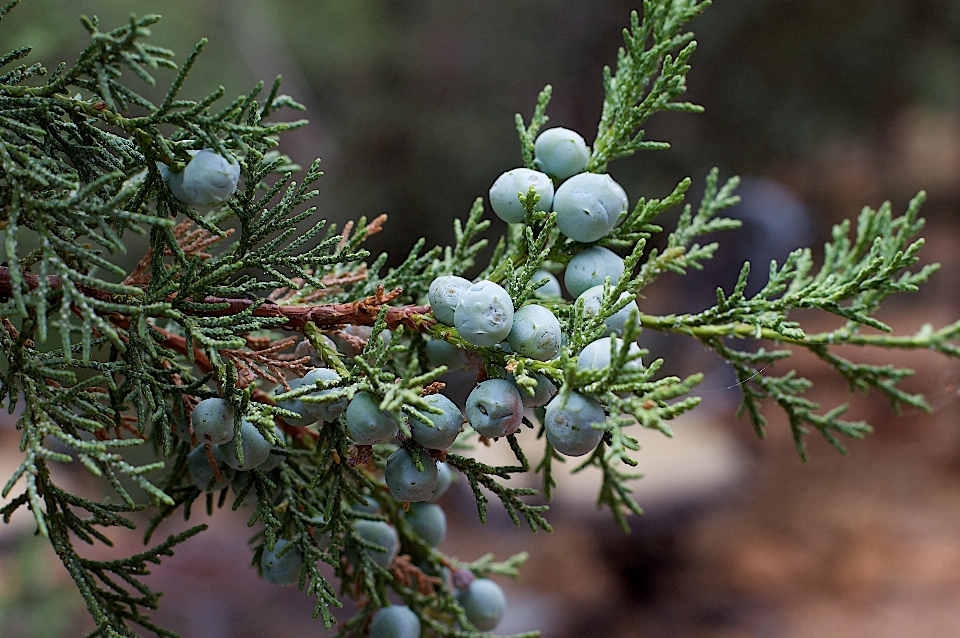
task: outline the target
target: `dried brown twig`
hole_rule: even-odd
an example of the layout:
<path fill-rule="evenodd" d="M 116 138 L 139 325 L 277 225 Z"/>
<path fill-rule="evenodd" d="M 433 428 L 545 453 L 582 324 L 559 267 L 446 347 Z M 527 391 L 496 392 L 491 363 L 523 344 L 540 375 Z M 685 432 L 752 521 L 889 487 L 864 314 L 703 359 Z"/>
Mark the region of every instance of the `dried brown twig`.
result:
<path fill-rule="evenodd" d="M 238 376 L 238 386 L 247 387 L 258 377 L 275 384 L 281 384 L 288 392 L 290 388 L 282 371 L 288 370 L 302 377 L 309 370 L 304 364 L 309 361 L 309 357 L 304 357 L 289 361 L 276 358 L 276 354 L 295 346 L 298 340 L 295 336 L 291 336 L 271 343 L 264 347 L 259 347 L 254 350 L 232 349 L 224 349 L 219 351 L 221 355 L 232 361 L 235 365 Z M 251 341 L 248 337 L 248 346 Z"/>
<path fill-rule="evenodd" d="M 205 229 L 194 228 L 192 220 L 184 220 L 173 227 L 172 231 L 185 256 L 189 259 L 195 256 L 199 256 L 204 259 L 211 258 L 211 254 L 206 252 L 207 248 L 231 236 L 235 230 L 231 228 L 224 231 L 224 236 L 218 236 Z M 150 278 L 149 268 L 152 262 L 152 253 L 147 253 L 140 261 L 131 273 L 124 280 L 122 284 L 136 286 L 145 287 Z M 173 256 L 172 251 L 168 247 L 164 251 L 164 256 Z"/>
<path fill-rule="evenodd" d="M 397 582 L 408 588 L 415 588 L 422 594 L 428 596 L 434 595 L 435 589 L 442 586 L 443 582 L 441 578 L 426 575 L 417 565 L 413 564 L 409 555 L 401 555 L 396 557 L 390 565 L 390 569 Z"/>

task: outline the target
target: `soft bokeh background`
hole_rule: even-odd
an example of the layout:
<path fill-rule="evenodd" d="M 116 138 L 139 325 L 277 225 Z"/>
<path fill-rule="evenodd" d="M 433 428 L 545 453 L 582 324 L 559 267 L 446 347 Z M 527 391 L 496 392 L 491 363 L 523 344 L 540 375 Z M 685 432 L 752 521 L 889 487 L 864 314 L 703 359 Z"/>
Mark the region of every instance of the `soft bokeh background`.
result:
<path fill-rule="evenodd" d="M 489 550 L 501 556 L 525 549 L 532 553 L 521 584 L 506 583 L 511 607 L 502 632 L 543 628 L 545 638 L 663 636 L 677 637 L 954 636 L 960 623 L 960 444 L 957 425 L 960 366 L 922 353 L 897 354 L 897 362 L 917 367 L 908 389 L 928 393 L 935 412 L 894 415 L 877 395 L 854 397 L 850 415 L 870 421 L 878 431 L 843 458 L 814 438 L 809 465 L 797 460 L 784 420 L 771 408 L 767 441 L 758 442 L 748 424 L 732 417 L 740 393 L 710 355 L 675 340 L 644 335 L 645 344 L 676 373 L 707 369 L 703 408 L 676 425 L 676 441 L 644 435 L 637 496 L 647 513 L 626 537 L 593 507 L 591 485 L 565 484 L 551 515 L 555 534 L 533 536 L 496 511 L 482 528 L 463 484 L 444 499 L 452 530 L 442 549 L 470 560 Z M 195 98 L 223 83 L 228 95 L 244 93 L 258 80 L 283 75 L 285 91 L 308 106 L 309 128 L 283 136 L 283 149 L 302 163 L 323 157 L 320 213 L 335 223 L 386 212 L 392 219 L 371 249 L 389 252 L 396 264 L 420 235 L 431 244 L 452 241 L 452 218 L 462 216 L 500 173 L 521 163 L 512 114 L 530 115 L 539 89 L 552 83 L 551 124 L 575 128 L 591 142 L 601 103 L 600 68 L 612 63 L 633 3 L 619 0 L 502 2 L 418 0 L 232 1 L 133 0 L 27 0 L 0 24 L 0 50 L 31 43 L 48 68 L 74 57 L 86 41 L 78 14 L 99 15 L 104 26 L 118 25 L 131 13 L 163 13 L 154 41 L 174 49 L 182 61 L 199 37 L 211 39 L 184 92 Z M 706 106 L 706 115 L 660 114 L 647 126 L 648 138 L 669 140 L 674 148 L 617 162 L 610 170 L 632 197 L 663 196 L 686 174 L 700 184 L 711 166 L 744 177 L 743 230 L 723 237 L 718 268 L 690 279 L 666 278 L 641 301 L 649 312 L 696 311 L 709 303 L 717 284 L 730 288 L 743 258 L 763 266 L 798 245 L 823 242 L 831 224 L 889 199 L 898 213 L 920 188 L 928 191 L 925 259 L 945 265 L 921 294 L 886 304 L 881 317 L 903 333 L 928 321 L 941 325 L 960 315 L 957 298 L 960 195 L 960 4 L 952 0 L 720 0 L 691 25 L 700 43 L 689 78 L 689 98 Z M 167 593 L 157 619 L 190 638 L 325 635 L 304 595 L 258 581 L 249 563 L 243 512 L 193 513 L 213 526 L 154 571 L 153 584 Z M 92 628 L 81 601 L 49 549 L 32 535 L 29 519 L 0 528 L 0 637 L 80 636 Z M 821 385 L 815 397 L 827 406 L 847 401 L 846 389 L 817 362 L 798 356 L 792 364 Z M 19 464 L 16 432 L 0 420 L 0 476 Z M 118 552 L 138 552 L 138 537 L 117 535 Z M 889 353 L 864 352 L 863 359 L 889 361 Z M 67 470 L 62 480 L 88 480 Z"/>

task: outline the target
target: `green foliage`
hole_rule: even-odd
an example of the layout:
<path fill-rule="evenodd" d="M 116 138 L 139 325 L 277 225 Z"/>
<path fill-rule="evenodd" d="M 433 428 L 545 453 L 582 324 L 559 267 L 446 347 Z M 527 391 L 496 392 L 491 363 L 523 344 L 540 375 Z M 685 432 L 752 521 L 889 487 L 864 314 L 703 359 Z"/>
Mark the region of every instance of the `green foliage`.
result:
<path fill-rule="evenodd" d="M 610 161 L 633 154 L 638 150 L 667 148 L 666 143 L 644 141 L 641 126 L 650 116 L 659 111 L 701 112 L 703 108 L 690 103 L 673 101 L 685 91 L 685 76 L 690 67 L 686 64 L 696 47 L 692 33 L 682 31 L 684 24 L 710 6 L 710 1 L 686 0 L 644 0 L 643 20 L 633 11 L 629 29 L 624 29 L 625 47 L 618 51 L 617 73 L 612 74 L 608 66 L 604 70 L 605 99 L 591 158 L 587 166 L 589 172 L 604 172 Z"/>
<path fill-rule="evenodd" d="M 811 250 L 795 250 L 783 265 L 770 264 L 768 284 L 751 298 L 745 294 L 749 263 L 729 294 L 718 289 L 716 305 L 694 314 L 656 316 L 632 313 L 606 368 L 579 370 L 577 353 L 606 332 L 604 322 L 636 299 L 662 273 L 706 269 L 717 245 L 696 243 L 706 235 L 738 226 L 722 212 L 737 202 L 735 177 L 721 184 L 718 170 L 710 173 L 700 205 L 685 204 L 689 178 L 661 198 L 642 198 L 598 244 L 626 252 L 624 275 L 605 283 L 599 311 L 590 315 L 582 301 L 540 300 L 560 321 L 566 339 L 558 358 L 540 362 L 497 346 L 476 347 L 433 319 L 423 301 L 437 276 L 471 274 L 503 285 L 517 308 L 535 296 L 537 270 L 559 271 L 585 246 L 556 230 L 556 213 L 536 211 L 537 193 L 519 194 L 527 215 L 496 242 L 487 265 L 478 265 L 488 226 L 481 197 L 455 229 L 453 246 L 428 248 L 420 240 L 400 266 L 384 271 L 385 255 L 369 260 L 362 242 L 382 229 L 384 216 L 337 229 L 315 216 L 319 160 L 296 182 L 298 168 L 276 150 L 278 135 L 304 123 L 271 121 L 278 109 L 301 108 L 274 84 L 261 103 L 262 84 L 216 111 L 222 88 L 197 101 L 178 97 L 184 80 L 199 58 L 203 41 L 187 57 L 158 106 L 128 86 L 126 74 L 153 86 L 155 68 L 175 68 L 171 52 L 145 42 L 156 16 L 148 16 L 103 33 L 96 19 L 83 19 L 92 41 L 76 62 L 49 73 L 40 65 L 15 67 L 0 78 L 0 219 L 8 262 L 0 268 L 0 403 L 18 415 L 23 461 L 1 492 L 15 495 L 1 511 L 5 519 L 26 507 L 76 583 L 101 636 L 135 636 L 138 628 L 172 636 L 149 619 L 159 597 L 138 578 L 201 525 L 124 560 L 92 562 L 75 552 L 74 541 L 109 544 L 108 527 L 136 528 L 130 513 L 150 508 L 145 544 L 172 515 L 192 516 L 194 506 L 249 508 L 248 525 L 263 525 L 253 541 L 253 565 L 282 538 L 295 544 L 305 556 L 298 587 L 316 599 L 315 614 L 330 628 L 344 596 L 369 603 L 339 628 L 342 636 L 361 635 L 376 608 L 397 597 L 422 617 L 428 636 L 477 637 L 444 574 L 452 569 L 454 584 L 493 573 L 517 578 L 524 554 L 495 563 L 489 555 L 465 564 L 421 540 L 403 517 L 404 508 L 380 482 L 385 460 L 398 444 L 354 445 L 340 421 L 301 424 L 288 399 L 313 409 L 367 391 L 399 425 L 399 444 L 414 448 L 407 421 L 437 413 L 423 397 L 441 389 L 445 366 L 431 368 L 425 356 L 430 339 L 452 344 L 481 377 L 513 377 L 527 387 L 541 374 L 557 386 L 561 399 L 575 391 L 603 407 L 602 441 L 577 468 L 596 467 L 604 477 L 598 499 L 625 529 L 628 515 L 642 513 L 630 492 L 639 445 L 629 428 L 641 426 L 671 436 L 669 421 L 699 404 L 692 392 L 702 376 L 657 376 L 665 360 L 629 351 L 643 328 L 687 335 L 732 364 L 739 378 L 744 411 L 763 435 L 762 401 L 786 411 L 801 457 L 810 427 L 842 451 L 840 436 L 861 437 L 869 426 L 841 420 L 843 405 L 825 411 L 806 396 L 811 383 L 790 373 L 774 377 L 767 369 L 791 350 L 737 349 L 737 339 L 751 338 L 806 348 L 835 368 L 855 390 L 878 390 L 895 406 L 927 407 L 925 401 L 897 386 L 910 370 L 857 363 L 835 353 L 836 345 L 927 348 L 955 358 L 960 324 L 897 337 L 873 315 L 887 296 L 916 290 L 936 269 L 917 264 L 920 195 L 899 218 L 887 206 L 862 211 L 852 240 L 848 223 L 837 225 L 816 273 Z M 642 18 L 634 12 L 616 68 L 604 73 L 605 100 L 588 170 L 604 173 L 613 159 L 664 145 L 643 140 L 642 123 L 659 110 L 697 111 L 699 107 L 678 101 L 695 43 L 682 26 L 710 3 L 690 0 L 646 1 Z M 529 500 L 538 490 L 509 486 L 514 475 L 539 471 L 549 500 L 559 455 L 544 438 L 545 455 L 533 469 L 516 435 L 504 437 L 518 464 L 493 467 L 470 456 L 477 434 L 467 427 L 451 451 L 430 451 L 464 475 L 485 521 L 492 493 L 515 523 L 550 532 L 545 506 Z M 218 395 L 231 402 L 235 414 L 233 450 L 242 457 L 241 416 L 253 424 L 272 446 L 276 467 L 254 469 L 239 478 L 207 449 L 215 482 L 230 478 L 234 491 L 204 492 L 193 483 L 186 459 L 195 444 L 188 418 L 197 401 Z M 244 184 L 225 205 L 208 212 L 195 211 L 176 198 L 163 178 L 183 171 L 194 151 L 209 149 L 240 162 Z M 107 483 L 121 502 L 95 501 L 57 486 L 49 464 L 76 462 Z M 375 558 L 387 548 L 357 533 L 362 520 L 388 522 L 398 531 L 400 556 L 386 567 Z M 533 168 L 534 139 L 546 121 L 549 86 L 539 96 L 530 124 L 516 116 L 524 164 Z M 800 309 L 822 310 L 847 322 L 828 333 L 808 334 L 790 315 Z M 125 233 L 146 235 L 150 244 L 134 269 L 121 268 L 115 255 L 128 249 Z M 340 378 L 292 388 L 289 382 L 323 362 Z M 678 222 L 658 250 L 646 242 L 664 230 L 656 220 L 683 203 Z M 155 461 L 134 466 L 123 452 L 147 443 Z M 24 48 L 0 58 L 3 68 L 30 54 Z M 318 571 L 318 561 L 332 566 L 339 587 Z M 161 480 L 145 476 L 163 468 Z"/>

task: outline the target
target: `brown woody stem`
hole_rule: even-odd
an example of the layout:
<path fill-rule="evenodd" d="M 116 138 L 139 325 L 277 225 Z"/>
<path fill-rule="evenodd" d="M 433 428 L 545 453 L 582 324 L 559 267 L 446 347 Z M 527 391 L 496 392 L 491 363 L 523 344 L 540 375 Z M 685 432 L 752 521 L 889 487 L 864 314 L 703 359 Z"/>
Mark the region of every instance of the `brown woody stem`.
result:
<path fill-rule="evenodd" d="M 263 302 L 247 299 L 208 297 L 197 300 L 205 304 L 227 305 L 219 309 L 202 310 L 186 308 L 180 310 L 186 314 L 208 316 L 228 316 L 238 314 L 255 306 L 253 315 L 259 317 L 284 317 L 288 321 L 281 327 L 288 330 L 301 331 L 307 322 L 313 322 L 318 328 L 325 329 L 346 325 L 374 325 L 382 305 L 399 295 L 399 291 L 384 294 L 378 291 L 378 296 L 352 302 L 297 306 L 283 306 L 267 301 Z M 387 327 L 394 328 L 401 325 L 418 330 L 423 330 L 436 322 L 432 318 L 423 316 L 431 311 L 429 306 L 388 307 L 386 317 Z M 8 268 L 0 265 L 0 299 L 8 299 L 13 293 L 13 284 Z M 76 283 L 77 289 L 87 296 L 107 303 L 115 300 L 111 293 Z M 41 279 L 32 273 L 22 273 L 23 280 L 30 289 L 38 288 Z M 46 279 L 51 292 L 62 288 L 58 277 L 49 274 Z"/>

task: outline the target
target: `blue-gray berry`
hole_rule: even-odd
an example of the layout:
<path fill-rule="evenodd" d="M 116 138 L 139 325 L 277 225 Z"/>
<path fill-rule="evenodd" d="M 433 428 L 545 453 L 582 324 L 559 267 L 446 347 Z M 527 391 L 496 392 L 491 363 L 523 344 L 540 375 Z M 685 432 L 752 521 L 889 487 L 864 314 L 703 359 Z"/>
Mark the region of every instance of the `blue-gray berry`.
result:
<path fill-rule="evenodd" d="M 356 502 L 350 507 L 355 511 L 370 514 L 377 514 L 380 510 L 380 506 L 376 499 L 368 495 L 363 496 L 361 501 Z"/>
<path fill-rule="evenodd" d="M 386 413 L 380 410 L 378 401 L 369 392 L 358 392 L 347 407 L 344 420 L 349 436 L 357 443 L 363 445 L 372 445 L 390 440 L 395 436 L 398 430 L 398 423 Z"/>
<path fill-rule="evenodd" d="M 447 521 L 443 509 L 438 505 L 431 503 L 418 502 L 412 503 L 404 517 L 419 537 L 433 547 L 439 546 L 445 538 L 447 529 Z"/>
<path fill-rule="evenodd" d="M 369 628 L 369 638 L 419 638 L 421 634 L 421 624 L 417 615 L 408 606 L 392 605 L 378 610 L 374 615 Z"/>
<path fill-rule="evenodd" d="M 242 462 L 236 454 L 235 441 L 230 442 L 220 445 L 219 449 L 225 463 L 232 468 L 239 471 L 246 471 L 254 469 L 266 461 L 270 454 L 271 446 L 254 424 L 243 418 L 240 431 L 243 456 Z"/>
<path fill-rule="evenodd" d="M 542 361 L 546 361 L 554 358 L 559 354 L 562 334 L 560 323 L 554 314 L 549 310 L 542 306 L 531 304 L 522 307 L 514 313 L 512 329 L 507 336 L 507 341 L 513 350 L 520 355 Z"/>
<path fill-rule="evenodd" d="M 549 378 L 542 374 L 533 372 L 532 376 L 536 383 L 535 386 L 521 386 L 512 374 L 508 374 L 507 379 L 517 387 L 524 407 L 529 408 L 533 408 L 545 405 L 557 394 L 558 390 L 556 386 Z"/>
<path fill-rule="evenodd" d="M 536 283 L 544 279 L 548 280 L 541 286 L 534 290 L 533 296 L 539 299 L 554 299 L 562 297 L 562 291 L 559 281 L 555 275 L 543 269 L 537 271 L 531 279 L 531 283 Z"/>
<path fill-rule="evenodd" d="M 273 550 L 265 548 L 261 556 L 260 565 L 263 578 L 271 583 L 282 586 L 294 585 L 298 583 L 303 562 L 303 556 L 301 548 L 284 539 L 276 540 Z"/>
<path fill-rule="evenodd" d="M 400 447 L 389 456 L 387 460 L 384 475 L 387 486 L 391 493 L 398 501 L 409 502 L 428 501 L 432 496 L 436 487 L 438 476 L 438 470 L 435 460 L 423 450 L 418 448 L 419 459 L 423 469 L 418 469 L 414 456 L 406 447 Z"/>
<path fill-rule="evenodd" d="M 545 130 L 538 135 L 534 143 L 535 163 L 539 169 L 559 180 L 563 180 L 584 170 L 590 157 L 590 151 L 581 135 L 572 130 L 560 127 L 556 127 Z"/>
<path fill-rule="evenodd" d="M 457 598 L 470 622 L 480 631 L 489 631 L 494 629 L 500 622 L 506 610 L 506 598 L 500 586 L 490 579 L 482 578 L 476 578 L 465 588 L 458 592 Z"/>
<path fill-rule="evenodd" d="M 268 456 L 266 461 L 256 468 L 261 472 L 266 473 L 280 466 L 286 461 L 286 455 L 278 453 L 274 447 Z"/>
<path fill-rule="evenodd" d="M 463 416 L 458 407 L 447 397 L 441 394 L 434 394 L 424 397 L 424 401 L 429 405 L 441 410 L 441 414 L 420 410 L 424 415 L 428 417 L 433 424 L 432 426 L 416 417 L 411 416 L 408 422 L 412 437 L 416 442 L 428 448 L 441 450 L 449 448 L 462 430 Z"/>
<path fill-rule="evenodd" d="M 203 444 L 192 449 L 187 458 L 188 468 L 193 484 L 202 491 L 218 491 L 228 486 L 232 478 L 232 471 L 223 465 L 223 459 L 218 446 L 212 446 L 214 459 L 221 473 L 221 482 L 215 482 L 215 475 Z"/>
<path fill-rule="evenodd" d="M 452 344 L 440 339 L 432 339 L 425 344 L 428 361 L 431 367 L 435 368 L 444 365 L 450 370 L 456 370 L 465 366 L 469 361 L 466 351 L 459 348 Z"/>
<path fill-rule="evenodd" d="M 611 359 L 611 344 L 617 351 L 622 348 L 622 340 L 616 337 L 604 337 L 586 345 L 579 354 L 577 360 L 577 370 L 594 369 L 602 369 L 610 365 Z M 639 357 L 625 364 L 626 369 L 638 369 L 642 367 L 642 362 Z M 639 355 L 641 351 L 640 347 L 635 343 L 631 342 L 627 350 L 630 355 Z"/>
<path fill-rule="evenodd" d="M 512 327 L 514 312 L 513 302 L 504 288 L 490 281 L 484 280 L 473 285 L 462 293 L 454 313 L 454 324 L 461 338 L 474 345 L 487 347 L 495 345 L 506 338 Z"/>
<path fill-rule="evenodd" d="M 258 501 L 257 492 L 253 484 L 254 476 L 252 471 L 246 472 L 236 472 L 230 484 L 231 490 L 235 497 L 240 495 L 247 488 L 247 492 L 241 504 L 242 506 L 255 507 Z"/>
<path fill-rule="evenodd" d="M 510 223 L 524 222 L 526 211 L 520 200 L 521 195 L 525 197 L 532 185 L 540 198 L 533 209 L 539 211 L 551 211 L 554 194 L 554 186 L 549 176 L 541 172 L 525 168 L 517 168 L 507 171 L 499 176 L 491 187 L 489 193 L 490 204 L 495 214 L 504 221 Z"/>
<path fill-rule="evenodd" d="M 354 527 L 359 537 L 368 542 L 381 546 L 384 550 L 377 550 L 370 548 L 361 548 L 371 560 L 384 568 L 388 568 L 400 549 L 399 537 L 395 529 L 387 523 L 382 521 L 356 520 Z"/>
<path fill-rule="evenodd" d="M 515 385 L 504 379 L 489 379 L 477 385 L 467 398 L 465 410 L 467 418 L 471 425 L 479 434 L 491 438 L 495 438 L 512 434 L 522 425 L 523 407 L 520 393 Z"/>
<path fill-rule="evenodd" d="M 597 241 L 611 232 L 622 214 L 626 213 L 629 202 L 625 190 L 607 174 L 581 173 L 567 180 L 557 189 L 554 201 L 554 209 L 557 214 L 557 227 L 563 235 L 575 241 L 587 243 Z"/>
<path fill-rule="evenodd" d="M 603 430 L 592 428 L 594 424 L 604 423 L 606 417 L 602 407 L 598 402 L 575 391 L 571 391 L 566 397 L 562 395 L 556 397 L 547 405 L 544 418 L 544 427 L 547 440 L 557 451 L 566 456 L 582 456 L 596 448 L 603 436 Z"/>
<path fill-rule="evenodd" d="M 321 422 L 328 423 L 335 421 L 346 409 L 348 401 L 347 396 L 339 396 L 335 398 L 331 398 L 343 390 L 339 388 L 330 388 L 305 395 L 303 402 L 306 411 Z M 310 386 L 319 382 L 330 383 L 340 381 L 340 375 L 328 368 L 316 368 L 307 373 L 303 378 L 303 385 Z"/>
<path fill-rule="evenodd" d="M 452 484 L 454 479 L 453 472 L 447 463 L 443 462 L 438 462 L 438 477 L 436 486 L 432 495 L 429 501 L 435 501 L 441 497 L 449 488 Z"/>
<path fill-rule="evenodd" d="M 589 288 L 604 284 L 605 278 L 609 277 L 612 285 L 616 285 L 624 270 L 624 260 L 618 255 L 609 249 L 598 246 L 592 246 L 585 249 L 573 257 L 569 263 L 564 273 L 564 282 L 568 291 L 573 297 L 577 297 Z"/>
<path fill-rule="evenodd" d="M 457 276 L 449 275 L 438 277 L 431 282 L 428 294 L 428 301 L 436 319 L 441 323 L 450 326 L 454 326 L 454 313 L 462 294 L 473 285 L 469 280 Z"/>
<path fill-rule="evenodd" d="M 229 200 L 236 190 L 241 170 L 239 162 L 233 158 L 226 158 L 211 149 L 205 149 L 199 152 L 191 151 L 193 157 L 181 173 L 173 173 L 161 164 L 161 175 L 175 197 L 187 206 L 200 210 L 209 210 L 220 206 Z"/>
<path fill-rule="evenodd" d="M 316 368 L 327 367 L 327 363 L 321 358 L 309 340 L 305 339 L 298 343 L 294 351 L 294 355 L 298 358 L 309 357 L 309 361 L 305 363 L 306 366 Z M 336 344 L 330 338 L 325 335 L 321 335 L 321 340 L 323 340 L 330 350 L 337 350 Z"/>
<path fill-rule="evenodd" d="M 200 401 L 194 409 L 191 418 L 192 426 L 198 442 L 216 445 L 230 441 L 234 435 L 234 412 L 230 403 L 223 398 L 209 398 Z"/>
<path fill-rule="evenodd" d="M 297 422 L 304 418 L 310 419 L 312 416 L 308 410 L 306 404 L 302 401 L 301 397 L 296 397 L 276 401 L 276 406 L 295 413 L 297 417 L 283 417 L 290 422 Z M 291 391 L 297 389 L 303 385 L 304 380 L 300 378 L 295 378 L 288 381 L 288 385 Z M 274 395 L 281 395 L 288 392 L 281 384 L 274 391 Z"/>
<path fill-rule="evenodd" d="M 635 300 L 630 293 L 625 292 L 620 295 L 620 300 L 631 299 L 625 306 L 604 321 L 606 327 L 604 335 L 619 334 L 623 333 L 628 319 L 632 313 L 636 313 L 639 319 L 639 309 Z M 587 316 L 595 316 L 600 313 L 603 294 L 603 284 L 585 290 L 578 298 L 584 299 L 584 311 Z"/>

